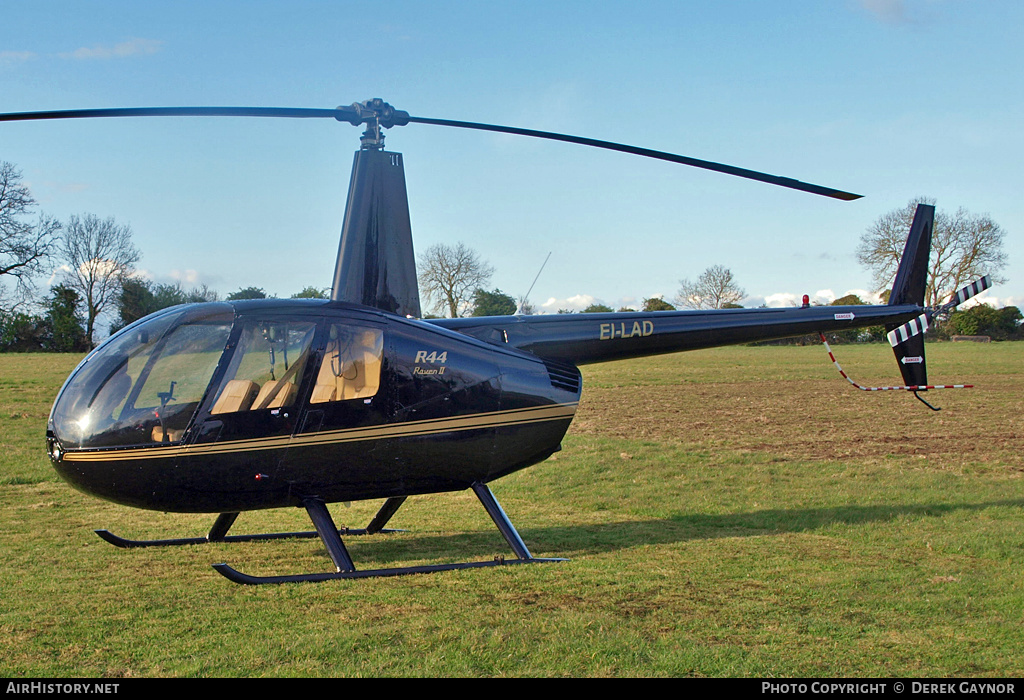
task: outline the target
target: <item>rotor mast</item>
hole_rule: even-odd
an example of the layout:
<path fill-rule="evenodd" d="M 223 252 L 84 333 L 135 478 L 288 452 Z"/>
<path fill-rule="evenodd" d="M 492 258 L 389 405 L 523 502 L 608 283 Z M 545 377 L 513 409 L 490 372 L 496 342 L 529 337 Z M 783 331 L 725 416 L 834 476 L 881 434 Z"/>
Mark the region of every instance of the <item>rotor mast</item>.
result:
<path fill-rule="evenodd" d="M 361 304 L 401 315 L 420 317 L 421 311 L 402 154 L 384 151 L 384 129 L 407 124 L 410 119 L 408 113 L 397 110 L 382 100 L 376 99 L 339 108 L 339 119 L 356 125 L 365 124 L 366 128 L 360 139 L 360 149 L 355 154 L 331 295 L 332 300 Z"/>

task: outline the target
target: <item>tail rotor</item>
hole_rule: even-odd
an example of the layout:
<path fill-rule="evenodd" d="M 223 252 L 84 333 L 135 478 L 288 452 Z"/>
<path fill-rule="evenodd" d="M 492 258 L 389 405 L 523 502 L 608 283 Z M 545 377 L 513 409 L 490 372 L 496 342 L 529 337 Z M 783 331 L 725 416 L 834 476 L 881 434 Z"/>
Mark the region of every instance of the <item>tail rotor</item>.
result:
<path fill-rule="evenodd" d="M 934 309 L 927 311 L 916 318 L 891 330 L 887 335 L 890 345 L 895 348 L 913 337 L 926 332 L 932 319 L 945 320 L 955 308 L 990 287 L 990 279 L 987 275 L 977 280 L 964 287 L 953 295 L 948 302 Z"/>
<path fill-rule="evenodd" d="M 939 410 L 923 399 L 917 392 L 930 389 L 953 388 L 971 388 L 971 385 L 928 385 L 924 359 L 924 334 L 928 329 L 931 321 L 937 319 L 946 319 L 956 307 L 990 287 L 990 280 L 987 275 L 964 287 L 954 294 L 947 303 L 934 309 L 927 310 L 919 316 L 889 331 L 887 337 L 900 363 L 900 369 L 908 386 L 894 387 L 912 391 L 918 399 L 934 410 Z"/>

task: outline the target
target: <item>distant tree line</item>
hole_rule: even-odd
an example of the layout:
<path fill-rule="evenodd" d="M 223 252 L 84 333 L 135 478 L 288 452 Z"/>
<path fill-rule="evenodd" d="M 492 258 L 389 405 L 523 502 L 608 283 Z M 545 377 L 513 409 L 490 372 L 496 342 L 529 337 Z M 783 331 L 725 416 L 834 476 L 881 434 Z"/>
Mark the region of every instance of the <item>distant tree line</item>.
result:
<path fill-rule="evenodd" d="M 204 285 L 187 290 L 179 284 L 161 284 L 138 277 L 135 266 L 142 256 L 133 243 L 131 226 L 117 223 L 113 217 L 102 218 L 92 214 L 74 215 L 62 222 L 42 213 L 18 169 L 12 163 L 0 162 L 0 352 L 86 352 L 98 343 L 98 323 L 101 318 L 110 318 L 112 333 L 149 314 L 174 305 L 218 300 L 218 294 Z M 228 295 L 228 299 L 266 298 L 263 288 L 248 287 Z M 327 290 L 307 286 L 293 297 L 327 298 Z M 39 279 L 56 269 L 54 283 L 46 294 L 39 290 Z"/>
<path fill-rule="evenodd" d="M 132 275 L 141 253 L 131 244 L 131 227 L 117 224 L 113 218 L 102 219 L 92 214 L 71 217 L 63 223 L 38 211 L 37 203 L 15 165 L 3 161 L 0 165 L 0 351 L 56 351 L 77 352 L 94 347 L 97 318 L 111 307 L 120 291 L 122 283 Z M 44 299 L 38 299 L 37 278 L 57 267 L 59 280 Z"/>
<path fill-rule="evenodd" d="M 122 282 L 120 293 L 116 301 L 117 319 L 111 324 L 110 331 L 112 333 L 150 314 L 165 308 L 181 304 L 190 303 L 216 301 L 219 297 L 217 293 L 204 285 L 190 290 L 184 290 L 180 284 L 158 284 L 139 278 L 129 278 Z"/>
<path fill-rule="evenodd" d="M 79 308 L 81 299 L 76 291 L 63 285 L 57 285 L 51 289 L 51 295 L 44 301 L 42 313 L 31 314 L 15 310 L 3 312 L 0 316 L 0 352 L 86 352 L 90 347 Z"/>
<path fill-rule="evenodd" d="M 175 305 L 218 300 L 218 294 L 204 285 L 187 290 L 179 284 L 160 284 L 138 277 L 134 266 L 142 256 L 133 244 L 131 227 L 90 214 L 72 216 L 64 223 L 37 211 L 37 204 L 16 167 L 0 162 L 0 352 L 82 352 L 95 347 L 98 318 L 111 318 L 112 333 L 156 311 Z M 446 315 L 499 316 L 535 313 L 528 299 L 516 299 L 499 289 L 488 289 L 495 269 L 464 243 L 431 246 L 419 258 L 419 283 L 427 311 Z M 975 216 L 960 208 L 954 215 L 936 211 L 926 302 L 933 307 L 965 283 L 987 273 L 995 282 L 1007 259 L 1002 250 L 1003 230 L 987 216 Z M 647 312 L 692 309 L 738 308 L 745 294 L 728 267 L 718 264 L 707 268 L 695 281 L 683 278 L 673 304 L 660 297 L 645 298 L 640 310 Z M 879 288 L 890 286 L 916 206 L 913 202 L 882 217 L 863 234 L 857 258 L 870 269 Z M 1012 306 L 998 309 L 982 304 L 956 311 L 928 332 L 931 338 L 947 338 L 953 335 L 984 335 L 996 340 L 1024 338 L 1020 309 Z M 831 332 L 830 342 L 885 341 L 884 327 Z M 262 287 L 247 287 L 228 294 L 226 300 L 261 299 L 269 296 Z M 56 266 L 58 282 L 40 299 L 35 280 Z M 329 290 L 308 286 L 291 298 L 327 298 Z M 614 309 L 601 303 L 592 303 L 582 313 L 609 313 Z M 833 305 L 859 305 L 865 302 L 850 294 L 834 301 Z M 817 336 L 780 342 L 818 342 Z M 623 306 L 620 312 L 637 310 Z"/>
<path fill-rule="evenodd" d="M 449 315 L 492 316 L 534 313 L 527 300 L 517 300 L 498 289 L 486 290 L 494 269 L 467 245 L 461 243 L 455 246 L 434 245 L 420 259 L 420 283 L 432 311 Z M 936 219 L 936 247 L 946 252 L 953 246 L 949 241 L 952 237 L 969 238 L 973 245 L 964 246 L 966 260 L 961 261 L 962 270 L 955 275 L 944 270 L 952 265 L 948 252 L 933 259 L 929 276 L 932 285 L 959 284 L 971 276 L 978 276 L 979 264 L 984 262 L 997 272 L 1006 261 L 1001 249 L 1002 232 L 988 217 L 975 217 L 961 210 L 952 218 L 939 212 Z M 660 297 L 645 298 L 639 309 L 621 307 L 619 312 L 742 308 L 738 302 L 746 296 L 731 270 L 722 264 L 708 267 L 695 281 L 683 278 L 673 304 Z M 1012 306 L 997 310 L 983 303 L 951 313 L 950 319 L 934 324 L 928 338 L 946 339 L 954 335 L 984 335 L 996 340 L 1024 338 L 1020 309 Z M 884 269 L 873 271 L 876 281 L 883 285 L 890 285 L 895 268 L 885 246 L 891 246 L 898 234 L 904 242 L 913 214 L 914 204 L 883 216 L 865 235 L 861 246 L 862 260 L 877 259 L 883 261 Z M 827 336 L 830 343 L 887 342 L 885 327 L 874 327 L 830 332 Z M 881 230 L 888 232 L 880 253 L 873 259 L 863 253 Z M 803 344 L 821 342 L 817 334 L 768 342 L 780 344 Z M 850 294 L 834 300 L 831 305 L 866 305 L 858 295 Z M 609 313 L 616 310 L 605 304 L 595 301 L 579 313 Z M 930 285 L 928 297 L 935 300 L 946 291 L 944 286 L 937 291 Z M 560 308 L 557 313 L 576 313 L 574 309 Z M 973 235 L 966 232 L 972 228 L 978 231 Z"/>
<path fill-rule="evenodd" d="M 91 349 L 83 300 L 76 290 L 63 284 L 55 285 L 37 313 L 11 309 L 0 310 L 0 352 L 85 352 Z M 205 285 L 186 289 L 180 283 L 166 284 L 135 277 L 122 280 L 119 291 L 110 306 L 116 314 L 109 330 L 113 333 L 146 316 L 162 309 L 182 304 L 219 301 L 219 294 Z M 267 298 L 268 294 L 259 286 L 240 289 L 226 296 L 226 300 L 257 299 Z M 327 290 L 313 287 L 307 287 L 290 298 L 328 298 Z"/>

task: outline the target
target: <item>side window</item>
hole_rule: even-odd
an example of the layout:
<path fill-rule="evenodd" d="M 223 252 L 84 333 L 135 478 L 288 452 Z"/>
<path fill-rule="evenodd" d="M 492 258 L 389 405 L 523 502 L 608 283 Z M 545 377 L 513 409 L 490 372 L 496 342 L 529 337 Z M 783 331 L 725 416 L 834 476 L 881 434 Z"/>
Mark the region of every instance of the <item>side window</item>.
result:
<path fill-rule="evenodd" d="M 297 397 L 299 382 L 308 357 L 315 330 L 315 322 L 265 320 L 247 322 L 242 329 L 237 346 L 210 413 L 218 414 L 278 408 L 292 405 Z"/>
<path fill-rule="evenodd" d="M 127 401 L 136 409 L 151 410 L 159 423 L 149 432 L 153 442 L 176 442 L 180 440 L 189 421 L 199 404 L 214 372 L 228 338 L 230 322 L 186 324 L 174 329 L 166 339 L 155 362 L 148 363 Z"/>
<path fill-rule="evenodd" d="M 339 324 L 330 324 L 329 335 L 322 362 L 310 400 L 312 404 L 359 399 L 368 399 L 376 395 L 380 386 L 383 345 L 383 332 L 379 329 Z"/>

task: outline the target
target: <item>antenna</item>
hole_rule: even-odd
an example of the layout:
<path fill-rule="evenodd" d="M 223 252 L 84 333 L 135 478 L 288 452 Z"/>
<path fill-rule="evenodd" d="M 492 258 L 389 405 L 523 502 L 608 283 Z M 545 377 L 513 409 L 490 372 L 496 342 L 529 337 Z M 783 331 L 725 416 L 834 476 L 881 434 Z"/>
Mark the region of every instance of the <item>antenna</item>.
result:
<path fill-rule="evenodd" d="M 521 297 L 520 306 L 517 310 L 517 313 L 521 313 L 524 305 L 544 268 L 552 253 L 549 252 L 528 290 L 526 294 Z"/>

